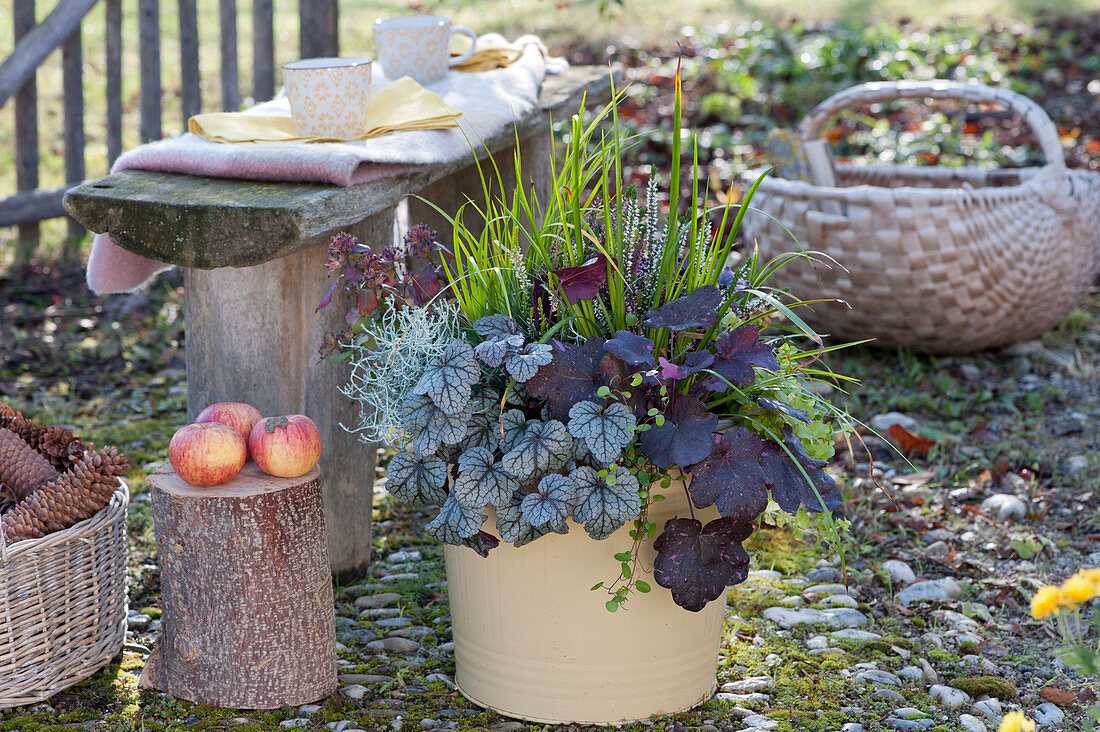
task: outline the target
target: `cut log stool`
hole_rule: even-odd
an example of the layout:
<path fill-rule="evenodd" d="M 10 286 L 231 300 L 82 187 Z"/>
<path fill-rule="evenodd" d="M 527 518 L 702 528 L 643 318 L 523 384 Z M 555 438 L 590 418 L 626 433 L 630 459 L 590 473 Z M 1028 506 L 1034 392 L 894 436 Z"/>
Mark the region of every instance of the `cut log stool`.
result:
<path fill-rule="evenodd" d="M 219 486 L 200 488 L 186 484 L 166 463 L 149 477 L 160 571 L 163 632 L 147 662 L 140 682 L 193 702 L 235 708 L 262 709 L 313 702 L 336 692 L 335 618 L 319 468 L 293 480 L 265 475 L 250 460 L 237 478 Z"/>

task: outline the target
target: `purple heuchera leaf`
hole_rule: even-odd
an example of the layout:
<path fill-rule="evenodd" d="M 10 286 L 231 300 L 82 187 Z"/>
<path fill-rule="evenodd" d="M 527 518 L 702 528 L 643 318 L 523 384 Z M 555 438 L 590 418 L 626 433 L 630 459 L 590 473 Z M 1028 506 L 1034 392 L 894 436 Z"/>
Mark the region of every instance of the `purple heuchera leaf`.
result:
<path fill-rule="evenodd" d="M 716 339 L 716 353 L 712 369 L 736 387 L 750 385 L 755 379 L 754 366 L 772 369 L 779 369 L 779 365 L 770 346 L 759 340 L 759 328 L 751 324 L 746 324 L 729 333 L 723 333 Z M 730 387 L 722 379 L 715 377 L 705 382 L 704 387 L 712 391 L 725 391 Z"/>
<path fill-rule="evenodd" d="M 488 557 L 490 551 L 498 546 L 500 542 L 499 538 L 485 531 L 479 531 L 474 536 L 463 539 L 462 545 L 469 547 L 483 557 Z"/>
<path fill-rule="evenodd" d="M 649 312 L 644 322 L 646 326 L 653 328 L 666 328 L 676 331 L 682 331 L 691 328 L 709 328 L 718 322 L 718 310 L 722 300 L 722 296 L 718 287 L 710 285 L 699 288 L 684 296 L 669 302 Z"/>
<path fill-rule="evenodd" d="M 603 338 L 593 336 L 584 344 L 579 346 L 553 341 L 552 362 L 541 367 L 525 384 L 528 394 L 546 402 L 551 417 L 566 423 L 568 419 L 569 410 L 575 403 L 586 400 L 601 401 L 597 394 L 599 387 L 607 384 L 607 377 L 600 369 L 601 362 L 605 355 Z"/>
<path fill-rule="evenodd" d="M 608 278 L 607 269 L 610 261 L 606 255 L 599 253 L 596 257 L 579 266 L 550 270 L 558 278 L 562 292 L 571 303 L 594 298 L 598 293 L 600 285 L 606 283 Z"/>
<path fill-rule="evenodd" d="M 788 416 L 806 423 L 810 422 L 809 412 L 805 410 L 795 408 L 783 401 L 761 396 L 754 398 L 758 405 L 767 410 L 772 411 L 776 411 Z"/>
<path fill-rule="evenodd" d="M 759 462 L 774 500 L 784 511 L 795 513 L 800 505 L 813 512 L 822 512 L 822 499 L 828 511 L 835 511 L 841 508 L 841 496 L 834 480 L 823 469 L 827 463 L 810 457 L 805 451 L 800 440 L 788 426 L 783 429 L 784 443 L 812 481 L 812 487 L 789 454 L 774 442 L 767 442 Z"/>
<path fill-rule="evenodd" d="M 633 366 L 653 366 L 653 353 L 654 343 L 648 338 L 625 331 L 620 330 L 615 332 L 615 337 L 607 341 L 604 345 L 605 350 L 618 358 L 628 365 Z"/>
<path fill-rule="evenodd" d="M 698 520 L 689 518 L 673 518 L 666 521 L 663 533 L 653 542 L 657 555 L 654 564 L 654 579 L 658 584 L 671 590 L 674 601 L 681 607 L 694 612 L 702 610 L 707 603 L 720 597 L 727 586 L 743 582 L 747 577 L 749 556 L 740 543 L 750 536 L 754 528 L 752 522 L 741 522 L 728 518 L 719 518 L 703 526 Z"/>
<path fill-rule="evenodd" d="M 715 505 L 723 516 L 739 521 L 752 522 L 767 507 L 766 478 L 759 459 L 765 448 L 764 441 L 745 427 L 735 427 L 714 438 L 713 449 L 707 458 L 690 468 L 691 478 L 688 491 L 694 505 L 699 508 Z"/>
<path fill-rule="evenodd" d="M 673 408 L 661 426 L 654 425 L 639 435 L 641 450 L 657 467 L 666 468 L 674 465 L 684 467 L 703 461 L 712 450 L 712 434 L 718 424 L 718 417 L 708 412 L 703 402 L 693 397 L 677 395 Z"/>

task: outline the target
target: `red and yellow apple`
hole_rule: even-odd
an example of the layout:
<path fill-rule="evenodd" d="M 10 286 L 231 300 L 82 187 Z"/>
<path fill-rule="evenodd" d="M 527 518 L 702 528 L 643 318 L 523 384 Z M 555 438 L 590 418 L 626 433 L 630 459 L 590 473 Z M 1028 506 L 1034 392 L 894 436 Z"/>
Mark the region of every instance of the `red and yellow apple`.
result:
<path fill-rule="evenodd" d="M 221 423 L 236 429 L 247 443 L 254 425 L 262 419 L 262 414 L 258 409 L 248 403 L 228 402 L 218 402 L 208 406 L 199 413 L 194 423 Z"/>
<path fill-rule="evenodd" d="M 319 461 L 322 449 L 320 431 L 314 422 L 306 415 L 285 415 L 276 417 L 263 418 L 254 426 L 248 441 L 248 450 L 258 467 L 266 473 L 280 477 L 298 477 L 310 471 Z"/>
<path fill-rule="evenodd" d="M 204 487 L 218 485 L 232 479 L 240 472 L 248 457 L 246 442 L 235 428 L 216 422 L 189 424 L 175 431 L 168 448 L 169 461 L 180 478 L 192 485 Z"/>

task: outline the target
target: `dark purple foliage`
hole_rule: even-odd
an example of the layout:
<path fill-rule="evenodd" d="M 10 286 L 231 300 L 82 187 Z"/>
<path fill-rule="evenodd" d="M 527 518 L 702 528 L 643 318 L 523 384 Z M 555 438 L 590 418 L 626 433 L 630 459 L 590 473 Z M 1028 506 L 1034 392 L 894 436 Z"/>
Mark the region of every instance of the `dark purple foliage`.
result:
<path fill-rule="evenodd" d="M 423 305 L 439 294 L 442 288 L 442 283 L 439 268 L 432 264 L 428 264 L 417 271 L 406 279 L 407 293 L 417 305 Z"/>
<path fill-rule="evenodd" d="M 803 422 L 807 423 L 811 422 L 808 411 L 795 408 L 785 402 L 775 399 L 761 396 L 755 398 L 756 403 L 764 409 L 771 411 L 776 411 Z"/>
<path fill-rule="evenodd" d="M 497 547 L 500 542 L 499 538 L 491 534 L 484 531 L 479 531 L 478 533 L 463 540 L 462 544 L 471 548 L 483 557 L 487 557 L 492 549 Z"/>
<path fill-rule="evenodd" d="M 604 346 L 605 350 L 618 358 L 628 365 L 633 366 L 652 366 L 654 362 L 653 355 L 654 343 L 647 338 L 625 331 L 620 330 L 615 332 L 615 337 L 607 341 Z"/>
<path fill-rule="evenodd" d="M 738 387 L 751 384 L 755 379 L 753 365 L 771 369 L 778 369 L 779 365 L 770 346 L 759 339 L 759 328 L 751 324 L 746 324 L 729 333 L 722 333 L 716 340 L 716 354 L 712 370 L 724 377 L 725 381 L 716 377 L 705 382 L 704 387 L 712 391 L 723 392 L 729 388 L 726 381 Z"/>
<path fill-rule="evenodd" d="M 715 505 L 723 516 L 740 521 L 753 521 L 767 507 L 766 477 L 759 458 L 765 449 L 764 441 L 745 427 L 735 427 L 714 438 L 713 448 L 708 457 L 690 468 L 692 478 L 688 488 L 690 497 L 697 508 Z"/>
<path fill-rule="evenodd" d="M 666 521 L 663 533 L 653 542 L 657 555 L 654 563 L 654 579 L 658 584 L 671 590 L 674 601 L 681 607 L 694 612 L 702 610 L 707 603 L 720 597 L 727 586 L 743 582 L 747 577 L 749 558 L 741 543 L 750 536 L 754 528 L 752 522 L 741 522 L 725 517 L 710 522 L 704 527 L 698 520 L 689 518 L 674 518 Z"/>
<path fill-rule="evenodd" d="M 641 450 L 657 467 L 666 468 L 674 465 L 685 467 L 705 459 L 710 453 L 712 446 L 712 434 L 717 426 L 718 417 L 708 412 L 704 403 L 693 397 L 677 395 L 670 413 L 665 416 L 664 425 L 653 425 L 639 435 Z"/>
<path fill-rule="evenodd" d="M 686 295 L 650 311 L 643 324 L 651 328 L 666 328 L 676 331 L 682 331 L 692 328 L 709 328 L 718 322 L 718 310 L 723 299 L 720 291 L 716 286 L 708 285 L 697 289 Z"/>
<path fill-rule="evenodd" d="M 579 266 L 550 270 L 558 278 L 562 292 L 571 303 L 596 297 L 600 286 L 607 282 L 608 276 L 607 271 L 610 261 L 606 255 L 599 253 L 595 258 Z"/>
<path fill-rule="evenodd" d="M 608 377 L 601 369 L 601 361 L 605 358 L 604 346 L 605 342 L 602 338 L 594 336 L 581 346 L 566 344 L 553 339 L 553 351 L 551 363 L 540 368 L 534 377 L 525 383 L 527 394 L 546 402 L 551 418 L 567 423 L 569 410 L 575 403 L 585 400 L 603 402 L 597 394 L 599 387 L 608 384 Z"/>
<path fill-rule="evenodd" d="M 828 512 L 841 509 L 841 495 L 834 480 L 824 469 L 827 463 L 810 457 L 805 451 L 800 440 L 789 427 L 785 427 L 783 433 L 784 443 L 795 457 L 797 464 L 783 448 L 771 441 L 766 442 L 760 463 L 765 475 L 765 480 L 775 501 L 784 511 L 795 513 L 800 505 L 813 512 L 822 512 L 822 500 Z M 799 468 L 800 464 L 805 472 L 805 476 Z M 807 474 L 812 482 L 807 482 Z"/>

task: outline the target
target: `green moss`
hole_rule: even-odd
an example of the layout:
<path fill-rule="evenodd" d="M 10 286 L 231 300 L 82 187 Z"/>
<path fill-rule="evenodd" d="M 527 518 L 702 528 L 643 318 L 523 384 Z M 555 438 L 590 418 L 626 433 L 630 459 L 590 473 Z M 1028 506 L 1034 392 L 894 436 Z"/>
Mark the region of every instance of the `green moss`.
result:
<path fill-rule="evenodd" d="M 950 685 L 968 693 L 973 698 L 986 695 L 1002 700 L 1015 700 L 1019 694 L 1017 688 L 1011 683 L 1003 679 L 991 676 L 979 676 L 977 677 L 955 677 L 950 681 Z"/>
<path fill-rule="evenodd" d="M 942 663 L 953 663 L 958 659 L 952 654 L 944 650 L 932 648 L 926 652 L 929 657 Z"/>
<path fill-rule="evenodd" d="M 161 618 L 162 612 L 160 608 L 156 607 L 145 607 L 140 610 L 140 613 L 152 619 L 157 619 Z"/>
<path fill-rule="evenodd" d="M 980 651 L 980 647 L 975 641 L 964 641 L 958 645 L 958 651 L 960 655 L 977 655 Z"/>

